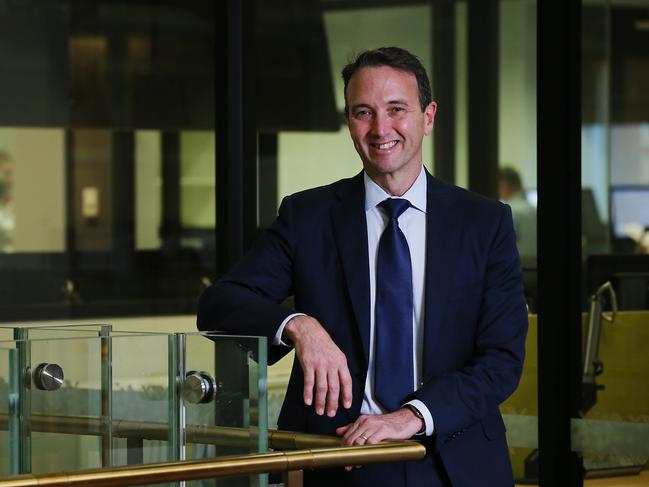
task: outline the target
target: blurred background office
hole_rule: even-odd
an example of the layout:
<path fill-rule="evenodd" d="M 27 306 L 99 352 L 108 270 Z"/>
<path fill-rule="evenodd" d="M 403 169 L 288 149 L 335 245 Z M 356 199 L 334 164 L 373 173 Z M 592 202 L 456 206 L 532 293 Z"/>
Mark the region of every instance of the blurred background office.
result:
<path fill-rule="evenodd" d="M 514 222 L 514 227 L 516 234 L 516 242 L 519 253 L 522 257 L 535 257 L 537 252 L 537 228 L 536 207 L 532 205 L 525 193 L 522 181 L 518 172 L 513 167 L 505 166 L 500 169 L 498 185 L 499 193 L 499 199 L 509 205 L 512 211 L 512 215 Z M 535 199 L 532 200 L 536 203 Z"/>

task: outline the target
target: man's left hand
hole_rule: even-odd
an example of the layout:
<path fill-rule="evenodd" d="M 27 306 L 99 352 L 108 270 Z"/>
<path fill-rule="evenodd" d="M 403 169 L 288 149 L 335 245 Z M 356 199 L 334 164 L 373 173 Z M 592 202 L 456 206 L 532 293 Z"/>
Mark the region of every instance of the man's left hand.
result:
<path fill-rule="evenodd" d="M 384 440 L 396 440 L 409 439 L 423 428 L 423 421 L 419 418 L 408 408 L 403 408 L 393 412 L 380 415 L 361 415 L 355 422 L 345 426 L 336 429 L 336 433 L 342 437 L 343 444 L 347 446 L 355 445 L 376 444 Z"/>

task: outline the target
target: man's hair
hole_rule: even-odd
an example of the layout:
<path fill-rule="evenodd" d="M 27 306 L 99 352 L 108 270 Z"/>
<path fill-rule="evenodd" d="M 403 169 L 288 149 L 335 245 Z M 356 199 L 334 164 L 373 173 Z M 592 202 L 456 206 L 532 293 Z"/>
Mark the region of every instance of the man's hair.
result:
<path fill-rule="evenodd" d="M 516 191 L 522 190 L 522 181 L 520 175 L 517 170 L 511 167 L 502 167 L 499 172 L 499 180 L 504 183 L 509 187 Z"/>
<path fill-rule="evenodd" d="M 344 83 L 345 109 L 345 114 L 348 111 L 346 90 L 350 80 L 355 73 L 362 68 L 367 67 L 375 67 L 386 66 L 415 75 L 417 81 L 419 100 L 422 112 L 432 102 L 431 87 L 430 82 L 425 69 L 418 58 L 414 55 L 406 50 L 398 47 L 382 47 L 377 49 L 364 51 L 359 54 L 356 59 L 345 66 L 342 71 L 342 76 Z"/>

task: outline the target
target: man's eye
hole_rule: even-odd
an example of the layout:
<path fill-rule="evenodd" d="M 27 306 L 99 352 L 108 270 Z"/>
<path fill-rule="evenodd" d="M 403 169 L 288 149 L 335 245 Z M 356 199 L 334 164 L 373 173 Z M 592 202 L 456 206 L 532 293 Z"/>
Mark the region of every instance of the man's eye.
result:
<path fill-rule="evenodd" d="M 367 118 L 370 116 L 370 112 L 367 110 L 360 110 L 356 112 L 355 113 L 355 118 L 361 118 L 359 119 Z"/>
<path fill-rule="evenodd" d="M 392 109 L 391 109 L 393 113 L 398 113 L 403 112 L 406 110 L 402 107 L 392 107 Z"/>

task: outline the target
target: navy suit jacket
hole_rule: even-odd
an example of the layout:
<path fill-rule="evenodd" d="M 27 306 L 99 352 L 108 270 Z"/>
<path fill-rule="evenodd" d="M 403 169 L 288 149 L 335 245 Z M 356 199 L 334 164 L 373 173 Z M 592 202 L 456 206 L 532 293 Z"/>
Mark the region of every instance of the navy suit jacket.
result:
<path fill-rule="evenodd" d="M 520 267 L 510 209 L 506 205 L 441 182 L 427 173 L 427 206 L 423 384 L 411 395 L 426 404 L 434 420 L 435 434 L 423 440 L 429 451 L 425 461 L 363 469 L 347 474 L 341 469 L 336 480 L 319 473 L 322 485 L 335 481 L 345 485 L 405 485 L 504 486 L 513 484 L 502 418 L 497 406 L 516 389 L 522 369 L 527 321 Z M 198 325 L 201 330 L 224 330 L 231 333 L 267 336 L 271 342 L 283 320 L 294 311 L 280 303 L 293 294 L 296 310 L 317 318 L 346 356 L 353 382 L 353 405 L 348 411 L 341 406 L 334 418 L 316 415 L 313 408 L 303 405 L 303 374 L 296 359 L 278 422 L 281 429 L 334 435 L 336 428 L 354 421 L 360 413 L 367 368 L 370 327 L 370 308 L 367 231 L 364 203 L 364 186 L 362 174 L 284 198 L 276 221 L 231 272 L 205 291 L 199 302 Z M 271 363 L 287 353 L 287 347 L 272 346 L 269 355 Z"/>

